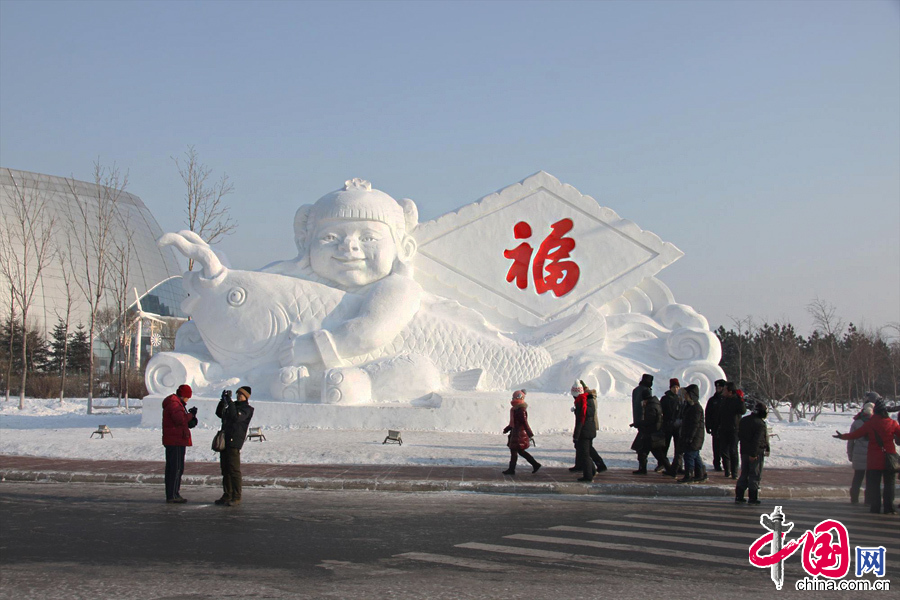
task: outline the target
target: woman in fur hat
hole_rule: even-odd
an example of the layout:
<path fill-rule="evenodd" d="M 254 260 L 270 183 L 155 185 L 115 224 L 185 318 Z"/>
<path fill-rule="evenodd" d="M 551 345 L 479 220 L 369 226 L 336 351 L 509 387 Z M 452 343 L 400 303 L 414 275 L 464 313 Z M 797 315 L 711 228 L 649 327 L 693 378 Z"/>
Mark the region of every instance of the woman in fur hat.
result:
<path fill-rule="evenodd" d="M 525 389 L 514 392 L 511 402 L 510 421 L 502 433 L 509 433 L 508 444 L 510 451 L 510 457 L 509 468 L 502 473 L 508 475 L 514 475 L 518 456 L 522 456 L 533 468 L 533 473 L 537 472 L 541 466 L 526 450 L 530 445 L 534 435 L 528 423 L 527 414 L 527 405 L 525 401 Z"/>

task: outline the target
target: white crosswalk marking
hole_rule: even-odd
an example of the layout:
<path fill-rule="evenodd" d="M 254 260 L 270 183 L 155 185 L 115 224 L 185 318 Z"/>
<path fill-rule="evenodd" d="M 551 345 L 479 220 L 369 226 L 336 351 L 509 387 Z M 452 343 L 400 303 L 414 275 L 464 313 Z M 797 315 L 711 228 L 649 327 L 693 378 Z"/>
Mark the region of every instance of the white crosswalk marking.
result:
<path fill-rule="evenodd" d="M 714 547 L 737 550 L 747 550 L 748 545 L 701 538 L 694 538 L 683 536 L 671 536 L 655 534 L 644 532 L 629 532 L 622 529 L 610 530 L 604 530 L 595 528 L 564 526 L 554 526 L 549 529 L 556 531 L 564 531 L 578 533 L 584 533 L 604 536 L 634 538 L 648 540 L 670 542 L 689 545 L 700 545 L 710 547 Z"/>
<path fill-rule="evenodd" d="M 514 570 L 511 566 L 498 563 L 494 563 L 466 558 L 435 554 L 429 553 L 410 552 L 396 555 L 395 557 L 413 560 L 457 566 L 481 571 L 500 572 L 506 572 Z"/>
<path fill-rule="evenodd" d="M 752 569 L 748 560 L 749 545 L 765 532 L 759 522 L 759 514 L 771 512 L 774 506 L 761 509 L 711 503 L 699 511 L 687 512 L 677 505 L 654 506 L 647 512 L 627 514 L 618 520 L 606 519 L 590 519 L 584 526 L 556 525 L 541 530 L 507 535 L 503 538 L 517 543 L 489 543 L 472 541 L 455 545 L 452 552 L 446 555 L 414 552 L 396 555 L 397 558 L 488 572 L 502 572 L 522 568 L 508 563 L 514 559 L 544 566 L 589 565 L 624 573 L 637 569 L 648 576 L 671 577 L 674 556 L 680 568 L 693 563 L 703 563 L 702 569 L 715 568 L 718 573 L 736 573 Z M 890 530 L 896 529 L 895 521 L 885 522 L 883 527 L 861 515 L 845 515 L 848 511 L 842 510 L 845 520 L 834 516 L 848 527 L 852 543 L 875 546 L 885 545 Z M 797 535 L 829 517 L 827 507 L 811 506 L 801 511 L 795 507 L 785 511 L 789 519 L 796 523 Z M 490 561 L 492 553 L 499 558 Z"/>
<path fill-rule="evenodd" d="M 675 551 L 671 549 L 661 549 L 644 546 L 570 538 L 564 538 L 549 536 L 542 536 L 527 534 L 514 534 L 504 537 L 518 540 L 591 547 L 600 549 L 625 551 L 671 557 Z M 687 561 L 697 561 L 744 566 L 748 564 L 748 558 L 738 559 L 677 550 L 680 559 Z M 639 559 L 635 559 L 634 564 L 639 566 L 645 563 Z"/>
<path fill-rule="evenodd" d="M 717 530 L 703 529 L 696 527 L 688 527 L 666 524 L 661 526 L 658 522 L 652 523 L 641 523 L 633 521 L 627 523 L 627 527 L 633 529 L 639 529 L 662 530 L 666 532 L 680 532 L 696 534 L 701 534 L 705 536 L 714 536 L 721 537 L 725 536 L 732 537 L 737 533 L 733 531 L 721 531 Z M 592 524 L 606 525 L 618 528 L 624 527 L 621 521 L 597 519 L 588 522 Z M 693 524 L 693 520 L 688 521 L 686 520 L 682 522 Z"/>
<path fill-rule="evenodd" d="M 612 568 L 635 569 L 636 562 L 632 561 L 555 551 L 537 549 L 518 546 L 509 546 L 471 542 L 456 545 L 457 548 L 477 550 L 488 552 L 566 562 L 580 563 Z M 663 576 L 671 575 L 671 568 L 647 564 L 643 564 L 640 571 L 646 575 L 650 574 Z"/>
<path fill-rule="evenodd" d="M 689 522 L 697 527 L 718 529 L 726 526 L 730 531 L 725 534 L 741 534 L 741 532 L 756 533 L 760 536 L 763 532 L 759 521 L 761 512 L 769 513 L 774 509 L 770 507 L 768 511 L 761 511 L 753 515 L 732 515 L 724 512 L 720 520 L 707 520 L 690 518 Z M 849 519 L 836 518 L 847 527 L 852 537 L 868 537 L 872 535 L 883 538 L 884 534 L 893 526 L 893 530 L 897 532 L 897 523 L 886 523 L 886 527 L 880 528 L 876 526 L 859 525 Z M 795 523 L 795 529 L 801 528 L 812 527 L 829 517 L 825 515 L 809 515 L 787 511 L 787 520 Z M 659 517 L 654 510 L 653 515 L 643 514 L 627 514 L 624 518 L 634 520 L 636 525 L 641 520 L 651 520 L 655 523 L 659 523 Z M 684 515 L 676 511 L 666 510 L 661 512 L 671 513 L 673 519 Z M 808 524 L 801 526 L 800 522 Z"/>

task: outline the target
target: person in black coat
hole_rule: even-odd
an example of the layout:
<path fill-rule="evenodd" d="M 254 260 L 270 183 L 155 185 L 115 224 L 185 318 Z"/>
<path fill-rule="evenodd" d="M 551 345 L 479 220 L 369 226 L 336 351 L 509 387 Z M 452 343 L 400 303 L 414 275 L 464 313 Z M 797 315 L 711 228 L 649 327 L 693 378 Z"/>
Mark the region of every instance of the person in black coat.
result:
<path fill-rule="evenodd" d="M 725 477 L 738 478 L 739 461 L 738 446 L 738 427 L 745 410 L 742 391 L 738 390 L 733 382 L 727 382 L 718 411 L 718 435 L 720 442 L 720 450 Z"/>
<path fill-rule="evenodd" d="M 645 390 L 652 395 L 653 376 L 647 373 L 643 374 L 638 386 L 633 389 L 632 394 L 632 408 L 633 416 L 632 423 L 636 425 L 641 420 L 643 411 L 643 402 Z"/>
<path fill-rule="evenodd" d="M 593 446 L 593 441 L 597 434 L 596 403 L 596 391 L 587 388 L 583 382 L 579 382 L 584 392 L 575 396 L 575 426 L 573 434 L 573 441 L 576 448 L 576 464 L 581 466 L 583 476 L 577 481 L 591 482 L 595 474 L 607 470 L 605 463 Z"/>
<path fill-rule="evenodd" d="M 679 433 L 684 405 L 684 401 L 679 393 L 680 383 L 677 378 L 671 378 L 670 387 L 659 401 L 663 412 L 665 441 L 664 453 L 666 456 L 674 439 L 674 445 L 673 464 L 678 472 L 683 471 L 683 452 L 679 443 Z"/>
<path fill-rule="evenodd" d="M 769 452 L 768 434 L 766 422 L 767 410 L 766 405 L 759 401 L 752 413 L 741 419 L 738 434 L 740 445 L 741 471 L 735 490 L 735 503 L 745 503 L 744 494 L 749 488 L 749 504 L 760 504 L 758 497 L 762 471 L 764 464 L 764 458 Z"/>
<path fill-rule="evenodd" d="M 699 388 L 695 383 L 685 387 L 685 404 L 682 415 L 679 442 L 684 454 L 684 465 L 685 475 L 678 483 L 700 483 L 708 480 L 700 454 L 705 438 L 704 415 L 703 409 L 699 404 Z"/>
<path fill-rule="evenodd" d="M 721 379 L 715 381 L 715 394 L 706 402 L 705 417 L 705 421 L 706 433 L 711 435 L 712 439 L 713 461 L 713 466 L 715 471 L 721 471 L 721 454 L 720 441 L 718 435 L 719 414 L 718 413 L 722 400 L 722 396 L 726 386 L 726 381 Z"/>
<path fill-rule="evenodd" d="M 242 480 L 240 454 L 254 410 L 248 403 L 252 388 L 248 386 L 242 386 L 236 392 L 236 401 L 232 401 L 230 390 L 225 390 L 216 409 L 216 416 L 222 419 L 222 428 L 225 438 L 225 449 L 220 452 L 220 465 L 223 478 L 223 496 L 214 503 L 218 505 L 235 506 L 241 503 L 242 495 Z"/>
<path fill-rule="evenodd" d="M 676 472 L 663 452 L 664 448 L 663 417 L 659 399 L 652 395 L 649 389 L 643 390 L 643 409 L 642 418 L 636 425 L 640 434 L 636 442 L 638 455 L 639 467 L 633 474 L 640 475 L 646 475 L 648 454 L 653 454 L 659 464 L 663 466 L 666 475 L 675 476 Z"/>

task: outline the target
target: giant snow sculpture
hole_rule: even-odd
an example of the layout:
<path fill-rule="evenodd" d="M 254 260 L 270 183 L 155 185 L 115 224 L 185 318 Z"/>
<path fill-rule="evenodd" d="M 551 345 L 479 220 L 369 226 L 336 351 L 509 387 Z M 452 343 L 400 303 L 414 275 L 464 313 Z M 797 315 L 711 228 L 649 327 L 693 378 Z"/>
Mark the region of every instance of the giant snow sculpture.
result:
<path fill-rule="evenodd" d="M 398 201 L 358 178 L 297 211 L 293 224 L 298 257 L 253 271 L 232 270 L 199 236 L 187 231 L 163 235 L 160 245 L 171 245 L 202 268 L 185 274 L 183 283 L 189 296 L 181 308 L 193 318 L 179 329 L 174 352 L 157 354 L 146 368 L 146 383 L 152 394 L 165 394 L 182 382 L 190 384 L 198 395 L 216 397 L 224 386 L 253 385 L 254 398 L 335 405 L 424 404 L 436 394 L 495 392 L 522 388 L 551 392 L 565 391 L 577 377 L 607 395 L 626 395 L 644 372 L 696 383 L 707 396 L 714 380 L 725 376 L 717 365 L 722 351 L 705 318 L 675 300 L 655 274 L 681 256 L 681 251 L 543 172 L 435 220 L 419 224 L 413 200 Z"/>

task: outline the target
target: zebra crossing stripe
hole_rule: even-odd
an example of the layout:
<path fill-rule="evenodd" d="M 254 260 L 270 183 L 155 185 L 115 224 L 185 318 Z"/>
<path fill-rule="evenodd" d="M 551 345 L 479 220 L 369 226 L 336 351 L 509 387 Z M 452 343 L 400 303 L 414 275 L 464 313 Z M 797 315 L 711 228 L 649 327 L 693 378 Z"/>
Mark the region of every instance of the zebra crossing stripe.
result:
<path fill-rule="evenodd" d="M 748 543 L 736 543 L 687 537 L 671 536 L 642 532 L 631 532 L 618 529 L 612 531 L 594 528 L 584 527 L 560 526 L 554 526 L 549 528 L 551 530 L 607 536 L 643 539 L 675 543 L 689 545 L 699 545 L 726 549 L 747 551 L 748 547 Z"/>
<path fill-rule="evenodd" d="M 760 529 L 759 520 L 759 515 L 757 515 L 755 524 L 747 523 L 736 523 L 725 517 L 716 521 L 690 518 L 690 523 L 699 527 L 708 527 L 723 528 L 752 531 L 757 531 Z M 658 525 L 660 522 L 660 517 L 655 515 L 641 514 L 633 514 L 625 515 L 622 519 L 648 520 Z M 685 519 L 684 512 L 677 513 L 681 519 Z"/>
<path fill-rule="evenodd" d="M 503 572 L 509 572 L 515 570 L 511 566 L 460 557 L 418 552 L 410 552 L 394 555 L 395 558 L 403 558 L 417 561 L 442 564 L 467 568 L 480 571 Z"/>
<path fill-rule="evenodd" d="M 511 539 L 544 543 L 571 545 L 611 550 L 616 550 L 671 557 L 673 553 L 673 549 L 660 549 L 644 546 L 606 542 L 599 542 L 588 540 L 526 534 L 514 534 L 503 537 Z M 711 562 L 720 565 L 747 566 L 747 558 L 740 559 L 689 552 L 677 550 L 679 558 L 689 561 Z"/>
<path fill-rule="evenodd" d="M 700 530 L 696 527 L 685 527 L 662 525 L 661 526 L 658 521 L 653 523 L 639 523 L 631 522 L 627 524 L 627 528 L 662 530 L 669 532 L 682 532 L 695 534 L 700 533 L 707 535 L 723 537 L 728 536 L 735 536 L 735 532 L 720 531 Z M 622 523 L 618 521 L 595 519 L 588 522 L 594 524 L 613 526 L 617 528 L 622 528 Z M 686 519 L 686 522 L 692 523 L 695 521 Z"/>
<path fill-rule="evenodd" d="M 723 514 L 721 519 L 716 521 L 690 518 L 690 523 L 694 525 L 715 528 L 727 527 L 728 529 L 760 532 L 759 514 L 739 515 L 734 517 L 730 514 Z M 795 525 L 795 529 L 801 528 L 806 529 L 811 528 L 820 521 L 830 517 L 824 513 L 813 517 L 797 512 L 795 518 L 789 518 Z M 847 525 L 851 535 L 856 533 L 856 537 L 866 537 L 866 533 L 870 534 L 882 534 L 886 531 L 882 528 L 857 526 L 852 522 L 839 517 L 834 517 Z M 645 514 L 634 513 L 625 515 L 625 519 L 644 520 L 651 520 L 655 523 L 659 523 L 658 518 Z M 667 512 L 683 518 L 684 513 L 676 511 L 654 511 L 654 515 L 658 512 Z M 734 522 L 739 519 L 747 522 Z M 803 525 L 806 521 L 809 525 Z M 770 507 L 768 512 L 772 511 Z M 737 531 L 732 533 L 741 533 Z"/>
<path fill-rule="evenodd" d="M 518 556 L 565 562 L 579 563 L 605 567 L 633 570 L 637 561 L 631 561 L 578 554 L 530 548 L 473 542 L 456 544 L 457 548 L 467 549 Z M 644 563 L 639 563 L 642 575 L 654 574 L 669 577 L 672 573 L 672 569 Z"/>

